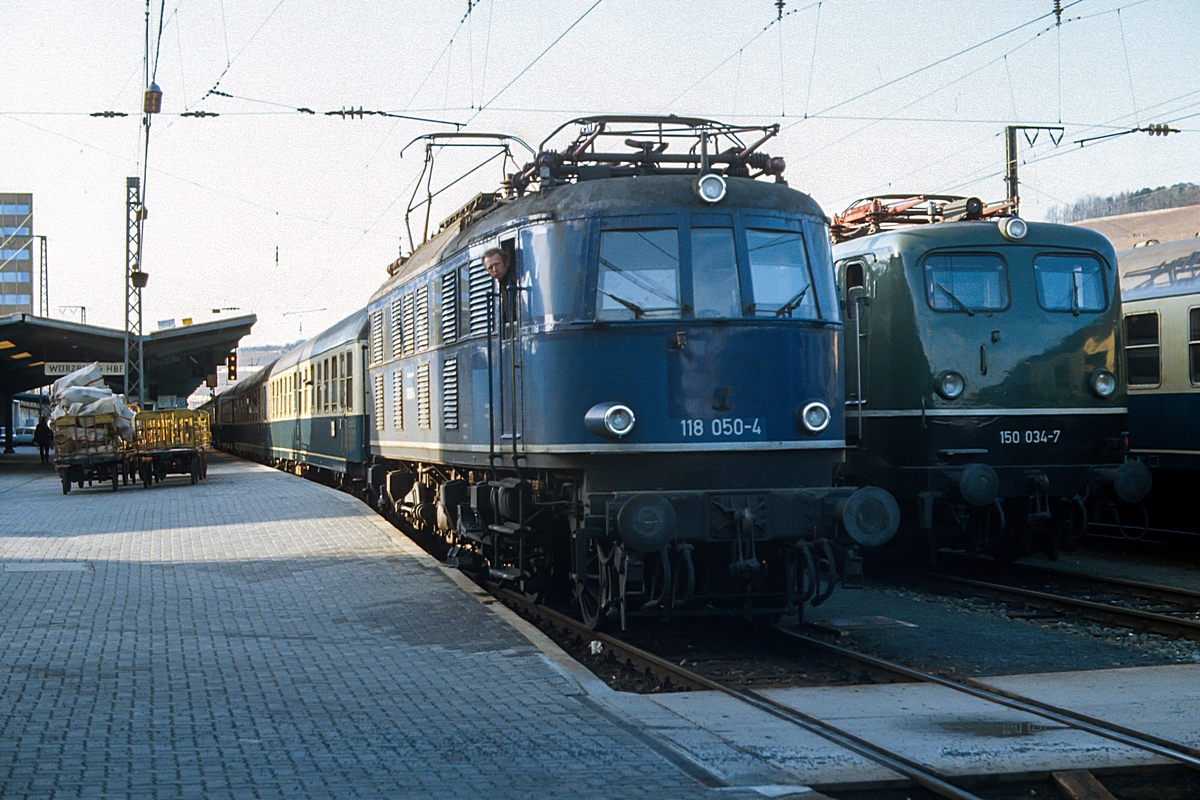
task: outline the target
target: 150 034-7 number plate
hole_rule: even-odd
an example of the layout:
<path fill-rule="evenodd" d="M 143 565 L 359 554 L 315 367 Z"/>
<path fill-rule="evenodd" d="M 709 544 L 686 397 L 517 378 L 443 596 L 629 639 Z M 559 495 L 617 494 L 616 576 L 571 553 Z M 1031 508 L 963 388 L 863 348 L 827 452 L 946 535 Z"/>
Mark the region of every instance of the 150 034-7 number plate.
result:
<path fill-rule="evenodd" d="M 705 436 L 720 437 L 756 435 L 762 435 L 762 429 L 760 418 L 723 418 L 710 420 L 698 419 L 684 419 L 680 420 L 683 436 L 692 438 Z"/>
<path fill-rule="evenodd" d="M 1059 441 L 1061 430 L 1001 430 L 1000 435 L 1000 444 L 1053 444 Z"/>

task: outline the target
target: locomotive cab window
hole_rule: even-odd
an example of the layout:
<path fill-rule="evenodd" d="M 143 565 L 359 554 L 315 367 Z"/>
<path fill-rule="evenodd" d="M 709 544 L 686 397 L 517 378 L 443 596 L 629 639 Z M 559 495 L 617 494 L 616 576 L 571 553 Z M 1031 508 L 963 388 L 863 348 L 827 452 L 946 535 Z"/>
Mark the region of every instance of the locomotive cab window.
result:
<path fill-rule="evenodd" d="M 1189 374 L 1190 382 L 1194 385 L 1200 385 L 1200 307 L 1189 308 Z"/>
<path fill-rule="evenodd" d="M 692 228 L 691 235 L 692 274 L 694 313 L 696 318 L 728 318 L 741 317 L 742 311 L 733 230 L 729 228 Z"/>
<path fill-rule="evenodd" d="M 1034 258 L 1034 269 L 1039 305 L 1048 311 L 1095 312 L 1104 310 L 1107 306 L 1104 269 L 1098 258 L 1082 255 L 1040 255 Z"/>
<path fill-rule="evenodd" d="M 838 262 L 844 270 L 844 302 L 846 319 L 855 320 L 858 313 L 859 298 L 866 292 L 865 269 L 865 263 L 860 260 Z"/>
<path fill-rule="evenodd" d="M 1128 383 L 1132 386 L 1150 386 L 1160 384 L 1160 372 L 1159 323 L 1157 311 L 1125 315 L 1126 358 L 1128 375 Z"/>
<path fill-rule="evenodd" d="M 801 233 L 751 229 L 746 230 L 750 272 L 754 299 L 753 312 L 755 316 L 814 318 L 820 317 L 809 263 Z"/>
<path fill-rule="evenodd" d="M 600 238 L 598 292 L 596 317 L 601 320 L 625 320 L 651 318 L 680 318 L 682 310 L 680 300 L 679 239 L 677 228 L 603 231 Z"/>
<path fill-rule="evenodd" d="M 932 254 L 926 258 L 924 268 L 927 302 L 935 310 L 970 314 L 1005 310 L 1009 304 L 1008 274 L 1005 262 L 998 255 L 969 253 Z"/>

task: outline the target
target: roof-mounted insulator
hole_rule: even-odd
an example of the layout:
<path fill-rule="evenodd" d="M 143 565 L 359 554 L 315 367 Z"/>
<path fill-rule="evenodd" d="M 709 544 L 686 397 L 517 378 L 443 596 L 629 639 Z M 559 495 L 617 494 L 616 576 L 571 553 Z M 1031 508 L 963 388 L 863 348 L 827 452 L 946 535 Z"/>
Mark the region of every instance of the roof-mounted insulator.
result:
<path fill-rule="evenodd" d="M 143 109 L 145 114 L 155 114 L 161 112 L 163 93 L 156 83 L 151 83 L 144 93 L 144 105 Z"/>

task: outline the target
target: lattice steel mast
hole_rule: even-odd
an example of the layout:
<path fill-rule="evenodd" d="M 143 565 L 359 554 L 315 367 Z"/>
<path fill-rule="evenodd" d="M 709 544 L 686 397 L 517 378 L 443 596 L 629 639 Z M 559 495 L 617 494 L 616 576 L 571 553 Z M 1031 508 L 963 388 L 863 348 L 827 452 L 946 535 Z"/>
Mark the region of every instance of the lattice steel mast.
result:
<path fill-rule="evenodd" d="M 129 402 L 141 403 L 144 396 L 142 290 L 146 283 L 146 274 L 141 271 L 141 230 L 144 217 L 141 201 L 141 183 L 139 177 L 127 177 L 127 226 L 126 231 L 127 247 L 125 284 L 124 391 Z"/>

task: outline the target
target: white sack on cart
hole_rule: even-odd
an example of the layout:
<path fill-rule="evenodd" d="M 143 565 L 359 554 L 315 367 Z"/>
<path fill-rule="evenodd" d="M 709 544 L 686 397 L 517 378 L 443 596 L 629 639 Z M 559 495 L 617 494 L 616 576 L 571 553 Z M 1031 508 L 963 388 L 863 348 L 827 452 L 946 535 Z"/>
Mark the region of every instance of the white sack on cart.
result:
<path fill-rule="evenodd" d="M 55 402 L 68 406 L 78 403 L 88 406 L 113 397 L 113 392 L 105 386 L 73 386 L 65 389 L 55 398 Z M 97 413 L 115 413 L 111 411 Z"/>
<path fill-rule="evenodd" d="M 103 386 L 103 378 L 100 372 L 98 361 L 60 378 L 53 383 L 51 391 L 51 401 L 55 402 L 66 389 L 77 386 Z"/>
<path fill-rule="evenodd" d="M 116 416 L 114 427 L 121 438 L 128 442 L 133 442 L 135 434 L 135 430 L 133 422 L 134 412 L 125 404 L 123 396 L 110 394 L 86 406 L 79 411 L 77 416 L 91 416 L 103 414 L 111 414 Z"/>

